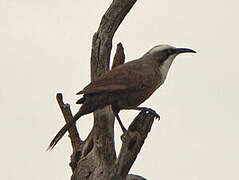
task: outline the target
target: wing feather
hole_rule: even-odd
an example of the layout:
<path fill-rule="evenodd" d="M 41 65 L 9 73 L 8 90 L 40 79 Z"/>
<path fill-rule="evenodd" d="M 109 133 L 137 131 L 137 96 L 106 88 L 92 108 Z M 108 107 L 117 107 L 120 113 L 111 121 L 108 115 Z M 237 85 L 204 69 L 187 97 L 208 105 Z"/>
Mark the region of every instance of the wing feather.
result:
<path fill-rule="evenodd" d="M 132 62 L 121 65 L 116 68 L 105 74 L 99 78 L 93 81 L 88 85 L 81 91 L 76 94 L 90 94 L 106 92 L 113 92 L 129 90 L 135 89 L 145 86 L 144 81 L 141 80 L 144 79 L 147 74 L 143 74 L 142 71 L 147 72 L 148 72 L 150 76 L 148 77 L 152 77 L 152 67 L 147 64 L 137 63 L 137 60 Z M 146 79 L 150 81 L 150 78 Z"/>

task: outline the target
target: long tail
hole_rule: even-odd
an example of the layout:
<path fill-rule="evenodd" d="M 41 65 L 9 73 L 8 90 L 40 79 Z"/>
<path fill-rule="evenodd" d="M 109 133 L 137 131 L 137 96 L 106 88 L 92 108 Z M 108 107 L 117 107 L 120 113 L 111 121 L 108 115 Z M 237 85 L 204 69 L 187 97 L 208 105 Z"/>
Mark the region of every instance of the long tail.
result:
<path fill-rule="evenodd" d="M 51 142 L 47 149 L 47 151 L 49 151 L 53 149 L 54 147 L 58 142 L 64 135 L 72 125 L 76 123 L 76 122 L 83 114 L 82 115 L 81 111 L 78 111 L 70 122 L 64 125 L 60 131 L 59 131 Z"/>

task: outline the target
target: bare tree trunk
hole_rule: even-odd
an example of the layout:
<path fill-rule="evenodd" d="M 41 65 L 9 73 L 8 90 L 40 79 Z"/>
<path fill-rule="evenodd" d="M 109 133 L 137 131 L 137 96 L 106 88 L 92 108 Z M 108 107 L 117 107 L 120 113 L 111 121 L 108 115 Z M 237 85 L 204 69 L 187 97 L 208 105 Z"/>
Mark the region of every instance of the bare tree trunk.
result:
<path fill-rule="evenodd" d="M 154 118 L 153 114 L 144 112 L 140 112 L 138 116 L 133 121 L 129 127 L 127 133 L 121 136 L 122 142 L 121 150 L 117 159 L 116 156 L 114 141 L 114 117 L 110 106 L 94 112 L 94 125 L 86 140 L 82 141 L 75 125 L 69 129 L 69 136 L 71 140 L 73 151 L 70 164 L 73 174 L 71 180 L 78 180 L 141 180 L 146 179 L 136 175 L 128 175 L 128 173 L 143 145 L 148 133 L 151 129 Z M 110 56 L 112 45 L 112 39 L 117 29 L 129 11 L 136 2 L 136 0 L 114 0 L 104 15 L 99 26 L 98 31 L 93 35 L 91 58 L 91 79 L 93 80 L 98 77 L 109 71 Z M 72 118 L 72 115 L 69 104 L 65 104 L 63 101 L 62 94 L 58 93 L 57 96 L 57 100 L 67 123 Z M 120 42 L 117 47 L 112 67 L 113 68 L 120 64 L 124 63 L 124 50 Z"/>

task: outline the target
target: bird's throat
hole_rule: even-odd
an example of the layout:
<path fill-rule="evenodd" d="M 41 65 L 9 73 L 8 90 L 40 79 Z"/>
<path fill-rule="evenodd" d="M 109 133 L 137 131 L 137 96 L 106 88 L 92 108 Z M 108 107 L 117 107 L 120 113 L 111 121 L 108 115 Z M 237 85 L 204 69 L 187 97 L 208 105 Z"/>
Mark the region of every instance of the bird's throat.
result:
<path fill-rule="evenodd" d="M 168 59 L 163 62 L 159 67 L 162 77 L 162 84 L 164 82 L 166 78 L 170 67 L 175 57 L 176 56 L 169 56 Z"/>

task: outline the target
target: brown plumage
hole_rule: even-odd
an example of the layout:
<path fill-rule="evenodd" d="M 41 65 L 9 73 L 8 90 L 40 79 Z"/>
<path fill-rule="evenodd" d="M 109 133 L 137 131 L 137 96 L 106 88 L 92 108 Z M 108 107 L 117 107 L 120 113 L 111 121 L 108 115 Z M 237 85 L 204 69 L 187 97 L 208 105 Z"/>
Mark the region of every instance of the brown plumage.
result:
<path fill-rule="evenodd" d="M 82 104 L 93 97 L 97 99 L 103 99 L 100 103 L 104 106 L 111 104 L 114 108 L 118 110 L 123 109 L 129 109 L 135 107 L 139 105 L 149 97 L 159 86 L 161 77 L 160 73 L 159 68 L 156 68 L 150 64 L 146 63 L 141 63 L 137 60 L 119 66 L 104 75 L 96 80 L 92 82 L 81 91 L 76 94 L 84 94 L 84 97 L 76 102 Z M 97 105 L 99 104 L 96 100 Z"/>
<path fill-rule="evenodd" d="M 184 52 L 195 52 L 189 49 L 182 49 L 185 51 L 176 51 L 177 49 L 171 46 L 166 45 L 156 46 L 139 59 L 127 63 L 119 66 L 110 71 L 99 78 L 93 81 L 77 94 L 83 94 L 83 97 L 77 101 L 77 104 L 83 104 L 79 110 L 70 122 L 63 127 L 58 133 L 55 137 L 50 144 L 48 149 L 52 149 L 70 127 L 73 124 L 82 116 L 89 113 L 102 108 L 108 105 L 112 105 L 113 112 L 118 120 L 123 131 L 126 131 L 122 123 L 119 118 L 118 114 L 120 110 L 125 109 L 134 109 L 141 110 L 147 108 L 139 108 L 138 106 L 151 96 L 154 91 L 163 83 L 167 75 L 170 66 L 173 60 L 177 54 Z"/>

